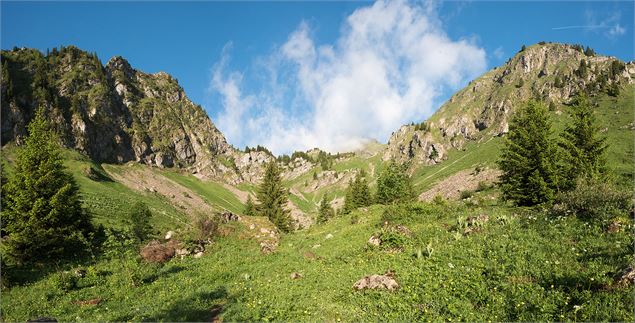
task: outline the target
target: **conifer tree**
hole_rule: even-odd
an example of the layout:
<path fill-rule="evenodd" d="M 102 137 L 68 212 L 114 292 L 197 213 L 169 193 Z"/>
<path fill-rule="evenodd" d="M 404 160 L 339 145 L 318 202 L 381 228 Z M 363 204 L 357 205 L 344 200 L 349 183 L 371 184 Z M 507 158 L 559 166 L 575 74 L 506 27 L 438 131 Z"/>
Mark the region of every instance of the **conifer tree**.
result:
<path fill-rule="evenodd" d="M 249 195 L 244 208 L 243 214 L 247 216 L 252 216 L 256 214 L 256 208 L 251 197 L 251 195 Z"/>
<path fill-rule="evenodd" d="M 349 181 L 349 186 L 346 193 L 345 198 L 345 202 L 343 212 L 346 214 L 356 208 L 368 206 L 372 204 L 372 199 L 369 187 L 365 175 L 365 173 L 362 169 L 355 177 L 354 181 Z"/>
<path fill-rule="evenodd" d="M 259 204 L 257 210 L 258 214 L 266 217 L 283 232 L 288 232 L 292 229 L 291 224 L 291 218 L 288 211 L 285 207 L 288 201 L 288 190 L 283 187 L 280 171 L 275 161 L 270 161 L 266 168 L 265 175 L 257 193 L 257 197 Z"/>
<path fill-rule="evenodd" d="M 377 183 L 377 193 L 376 198 L 378 203 L 384 204 L 388 204 L 412 199 L 413 193 L 410 178 L 406 171 L 406 165 L 398 165 L 393 159 L 387 166 L 385 170 L 380 174 Z"/>
<path fill-rule="evenodd" d="M 152 230 L 150 223 L 151 218 L 152 214 L 148 207 L 144 202 L 138 201 L 132 207 L 128 215 L 132 232 L 138 241 L 144 241 L 150 234 Z"/>
<path fill-rule="evenodd" d="M 535 205 L 552 200 L 558 187 L 557 166 L 558 157 L 557 148 L 551 137 L 551 125 L 547 109 L 543 103 L 534 101 L 529 101 L 520 109 L 516 112 L 509 125 L 509 132 L 503 146 L 501 156 L 498 162 L 500 168 L 503 172 L 500 178 L 503 198 L 512 201 L 518 205 L 527 206 Z"/>
<path fill-rule="evenodd" d="M 322 199 L 321 203 L 320 204 L 318 216 L 317 221 L 319 223 L 324 223 L 328 221 L 330 219 L 334 217 L 334 211 L 329 202 L 329 199 L 327 194 L 325 194 Z"/>
<path fill-rule="evenodd" d="M 595 118 L 587 97 L 585 94 L 580 94 L 574 101 L 571 112 L 572 121 L 566 127 L 562 134 L 559 144 L 563 152 L 563 189 L 573 189 L 578 178 L 584 177 L 591 178 L 596 177 L 605 172 L 605 162 L 604 153 L 607 147 L 606 138 L 601 136 L 599 132 L 600 128 Z"/>
<path fill-rule="evenodd" d="M 55 259 L 61 256 L 67 256 L 85 250 L 87 238 L 92 229 L 89 214 L 84 211 L 81 204 L 79 188 L 72 176 L 65 170 L 57 138 L 48 128 L 43 113 L 43 109 L 39 109 L 28 127 L 29 134 L 24 145 L 17 150 L 13 175 L 3 189 L 3 205 L 2 214 L 3 226 L 8 238 L 4 243 L 6 254 L 17 263 Z"/>

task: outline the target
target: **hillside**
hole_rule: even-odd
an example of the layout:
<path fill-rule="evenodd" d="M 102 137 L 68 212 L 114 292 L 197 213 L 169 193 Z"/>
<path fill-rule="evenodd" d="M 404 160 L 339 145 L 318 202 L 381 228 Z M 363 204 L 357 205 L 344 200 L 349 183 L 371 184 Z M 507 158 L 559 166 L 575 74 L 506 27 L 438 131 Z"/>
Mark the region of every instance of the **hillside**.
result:
<path fill-rule="evenodd" d="M 371 142 L 355 152 L 331 155 L 318 149 L 275 157 L 264 146 L 240 151 L 229 145 L 202 108 L 189 100 L 176 80 L 164 73 L 148 74 L 134 69 L 120 56 L 102 65 L 95 55 L 70 47 L 44 55 L 28 48 L 2 52 L 2 146 L 3 172 L 11 174 L 16 147 L 25 136 L 25 125 L 41 103 L 64 142 L 64 163 L 80 186 L 83 204 L 95 223 L 112 230 L 129 226 L 129 209 L 140 200 L 151 210 L 152 240 L 177 246 L 173 258 L 160 264 L 143 261 L 137 246 L 114 253 L 99 249 L 84 258 L 47 265 L 3 266 L 1 321 L 23 321 L 39 318 L 54 318 L 60 321 L 622 321 L 633 321 L 634 264 L 632 254 L 634 221 L 631 209 L 618 208 L 608 223 L 591 223 L 549 205 L 531 208 L 517 207 L 499 199 L 497 162 L 511 115 L 529 98 L 548 101 L 555 137 L 570 119 L 569 99 L 580 90 L 587 89 L 602 133 L 607 139 L 607 167 L 621 190 L 632 192 L 635 173 L 635 65 L 599 55 L 586 55 L 576 46 L 549 43 L 528 46 L 503 65 L 486 73 L 455 94 L 426 122 L 401 126 L 386 144 Z M 345 215 L 341 211 L 349 182 L 363 170 L 373 192 L 379 176 L 391 159 L 408 164 L 416 200 L 399 204 L 361 207 Z M 288 207 L 298 231 L 282 234 L 266 217 L 242 215 L 248 196 L 254 197 L 263 174 L 263 164 L 276 159 L 282 171 L 283 186 L 290 191 Z M 339 214 L 325 223 L 315 223 L 319 205 L 326 195 Z M 213 234 L 203 238 L 195 234 L 201 219 L 212 216 L 220 222 Z M 357 290 L 376 275 L 392 288 Z"/>

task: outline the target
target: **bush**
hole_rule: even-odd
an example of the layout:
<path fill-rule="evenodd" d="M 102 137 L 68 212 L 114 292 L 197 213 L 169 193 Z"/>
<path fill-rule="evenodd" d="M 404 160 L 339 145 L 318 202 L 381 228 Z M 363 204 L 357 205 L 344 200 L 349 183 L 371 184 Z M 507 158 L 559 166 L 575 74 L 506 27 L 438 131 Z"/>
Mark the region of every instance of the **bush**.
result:
<path fill-rule="evenodd" d="M 474 192 L 471 190 L 465 190 L 460 192 L 460 199 L 463 200 L 467 199 L 473 196 Z"/>
<path fill-rule="evenodd" d="M 63 291 L 67 292 L 76 288 L 78 280 L 76 276 L 69 272 L 60 272 L 53 275 L 52 279 L 52 283 L 55 288 Z"/>
<path fill-rule="evenodd" d="M 194 240 L 205 240 L 211 238 L 216 235 L 219 227 L 219 222 L 217 218 L 210 217 L 202 215 L 200 215 L 194 220 L 193 224 L 192 231 L 191 235 Z"/>
<path fill-rule="evenodd" d="M 401 249 L 408 243 L 408 238 L 402 234 L 396 231 L 392 230 L 384 230 L 380 235 L 381 247 L 387 249 Z"/>
<path fill-rule="evenodd" d="M 401 201 L 406 201 L 411 200 L 414 196 L 412 188 L 410 176 L 407 173 L 407 164 L 398 165 L 393 159 L 382 172 L 377 179 L 377 194 L 376 198 L 378 203 L 385 204 L 389 204 Z"/>
<path fill-rule="evenodd" d="M 132 207 L 128 215 L 132 231 L 137 239 L 141 241 L 145 240 L 151 232 L 152 228 L 150 224 L 150 220 L 152 215 L 149 209 L 145 203 L 141 202 L 136 202 Z"/>
<path fill-rule="evenodd" d="M 631 193 L 618 188 L 610 183 L 602 182 L 598 180 L 579 180 L 575 189 L 558 195 L 556 202 L 552 210 L 555 215 L 574 215 L 581 219 L 588 221 L 607 221 L 618 215 L 626 215 L 632 207 Z"/>

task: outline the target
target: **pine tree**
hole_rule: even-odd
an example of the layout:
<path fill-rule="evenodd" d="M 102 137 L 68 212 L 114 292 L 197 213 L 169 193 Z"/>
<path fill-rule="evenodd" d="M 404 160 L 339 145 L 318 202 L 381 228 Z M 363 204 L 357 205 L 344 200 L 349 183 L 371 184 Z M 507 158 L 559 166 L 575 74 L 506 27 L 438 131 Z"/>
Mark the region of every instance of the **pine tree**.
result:
<path fill-rule="evenodd" d="M 283 187 L 280 171 L 275 161 L 270 161 L 266 168 L 265 175 L 257 193 L 257 198 L 259 203 L 258 208 L 258 214 L 266 217 L 283 232 L 288 232 L 292 229 L 291 224 L 291 218 L 288 211 L 285 207 L 288 201 L 288 193 L 287 189 Z"/>
<path fill-rule="evenodd" d="M 343 212 L 346 214 L 356 208 L 368 206 L 372 204 L 372 199 L 369 187 L 367 181 L 365 177 L 365 173 L 362 169 L 355 177 L 354 181 L 349 181 L 349 185 L 345 196 L 345 200 Z"/>
<path fill-rule="evenodd" d="M 92 228 L 89 214 L 84 211 L 81 204 L 79 188 L 72 176 L 65 169 L 56 136 L 48 130 L 42 109 L 39 109 L 28 127 L 29 133 L 24 145 L 17 150 L 13 175 L 4 188 L 2 216 L 4 229 L 8 237 L 4 244 L 6 254 L 17 263 L 47 260 L 78 253 L 85 250 L 87 238 Z"/>
<path fill-rule="evenodd" d="M 330 219 L 334 217 L 334 211 L 329 202 L 328 196 L 329 195 L 325 194 L 322 199 L 322 200 L 320 204 L 318 216 L 317 221 L 319 223 L 324 223 L 328 221 Z"/>
<path fill-rule="evenodd" d="M 547 109 L 544 104 L 534 101 L 530 101 L 516 112 L 509 125 L 509 132 L 503 146 L 501 156 L 498 162 L 500 168 L 503 172 L 500 178 L 503 198 L 514 202 L 518 205 L 527 206 L 535 205 L 552 200 L 558 186 L 558 179 L 556 170 L 558 158 L 557 149 L 551 138 L 551 124 Z"/>
<path fill-rule="evenodd" d="M 412 199 L 413 193 L 410 178 L 406 171 L 406 165 L 398 165 L 393 159 L 379 176 L 377 183 L 377 192 L 376 199 L 378 203 L 384 204 L 388 204 Z"/>
<path fill-rule="evenodd" d="M 607 147 L 606 141 L 605 137 L 600 136 L 599 132 L 600 128 L 595 118 L 587 97 L 585 94 L 580 94 L 573 102 L 571 114 L 571 123 L 567 125 L 561 136 L 559 144 L 563 152 L 563 188 L 568 189 L 572 189 L 575 185 L 577 179 L 582 177 L 593 178 L 598 176 L 605 172 L 605 162 L 604 153 Z"/>
<path fill-rule="evenodd" d="M 247 216 L 254 216 L 256 213 L 256 208 L 251 197 L 251 195 L 249 195 L 244 208 L 243 214 Z"/>

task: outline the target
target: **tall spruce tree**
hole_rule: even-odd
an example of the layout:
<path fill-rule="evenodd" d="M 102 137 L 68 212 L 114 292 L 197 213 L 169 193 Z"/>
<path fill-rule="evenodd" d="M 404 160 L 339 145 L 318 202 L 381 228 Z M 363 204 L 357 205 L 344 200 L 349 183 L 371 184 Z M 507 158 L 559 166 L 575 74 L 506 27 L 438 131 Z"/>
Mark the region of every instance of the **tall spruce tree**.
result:
<path fill-rule="evenodd" d="M 558 160 L 557 147 L 552 139 L 551 124 L 547 109 L 543 102 L 529 101 L 516 112 L 509 125 L 509 132 L 505 141 L 498 164 L 503 173 L 500 178 L 503 198 L 512 201 L 518 205 L 531 206 L 552 200 L 558 187 L 557 164 Z"/>
<path fill-rule="evenodd" d="M 345 202 L 343 212 L 346 214 L 356 208 L 368 206 L 372 204 L 372 198 L 366 177 L 365 171 L 361 170 L 355 177 L 354 181 L 349 181 L 349 186 L 347 189 L 345 197 Z"/>
<path fill-rule="evenodd" d="M 407 164 L 399 165 L 392 159 L 383 172 L 379 176 L 377 182 L 377 192 L 376 199 L 378 203 L 384 204 L 388 204 L 412 199 L 413 195 L 412 185 L 411 187 L 410 177 L 407 173 Z"/>
<path fill-rule="evenodd" d="M 578 179 L 582 177 L 593 178 L 602 174 L 606 171 L 605 167 L 606 161 L 604 157 L 604 153 L 607 147 L 606 138 L 600 135 L 600 128 L 593 114 L 588 98 L 584 93 L 575 98 L 571 110 L 571 122 L 566 127 L 562 134 L 559 144 L 563 153 L 562 168 L 562 187 L 566 190 L 573 189 Z"/>
<path fill-rule="evenodd" d="M 292 221 L 289 212 L 285 207 L 288 201 L 288 190 L 283 187 L 280 171 L 275 161 L 270 161 L 266 168 L 265 175 L 257 193 L 257 197 L 259 204 L 257 208 L 257 213 L 262 216 L 266 217 L 283 232 L 289 232 L 292 228 Z"/>
<path fill-rule="evenodd" d="M 328 221 L 330 219 L 334 217 L 335 213 L 329 202 L 328 194 L 325 194 L 322 199 L 319 209 L 317 221 L 319 223 L 324 223 Z"/>
<path fill-rule="evenodd" d="M 3 189 L 3 201 L 2 217 L 4 230 L 8 237 L 4 244 L 6 254 L 18 264 L 27 262 L 42 261 L 73 255 L 85 250 L 87 238 L 92 228 L 89 214 L 82 208 L 78 186 L 72 176 L 65 170 L 57 138 L 48 128 L 41 108 L 28 126 L 29 135 L 24 145 L 17 150 L 13 175 Z"/>
<path fill-rule="evenodd" d="M 252 216 L 256 214 L 256 207 L 252 200 L 251 195 L 249 195 L 244 208 L 243 214 L 247 216 Z"/>

